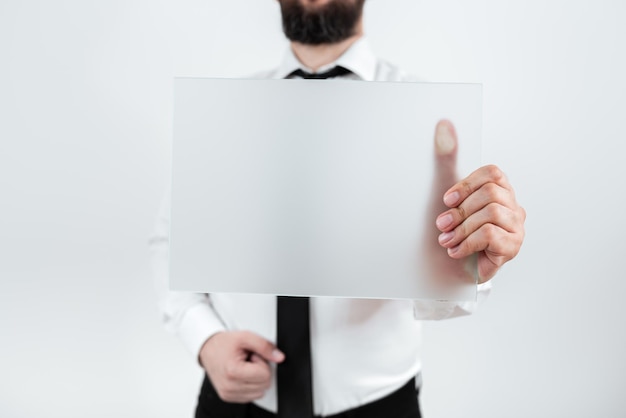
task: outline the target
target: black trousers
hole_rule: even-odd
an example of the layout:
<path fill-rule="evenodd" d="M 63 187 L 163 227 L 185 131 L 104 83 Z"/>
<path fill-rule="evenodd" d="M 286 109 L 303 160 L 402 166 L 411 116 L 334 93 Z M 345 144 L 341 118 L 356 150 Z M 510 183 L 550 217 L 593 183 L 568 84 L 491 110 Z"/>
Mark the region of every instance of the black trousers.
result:
<path fill-rule="evenodd" d="M 324 418 L 421 418 L 418 397 L 418 391 L 415 387 L 415 379 L 411 379 L 400 389 L 384 398 L 350 410 L 329 416 Z M 195 418 L 276 418 L 276 415 L 259 407 L 252 403 L 245 404 L 229 403 L 220 399 L 207 376 L 205 375 L 198 401 Z"/>

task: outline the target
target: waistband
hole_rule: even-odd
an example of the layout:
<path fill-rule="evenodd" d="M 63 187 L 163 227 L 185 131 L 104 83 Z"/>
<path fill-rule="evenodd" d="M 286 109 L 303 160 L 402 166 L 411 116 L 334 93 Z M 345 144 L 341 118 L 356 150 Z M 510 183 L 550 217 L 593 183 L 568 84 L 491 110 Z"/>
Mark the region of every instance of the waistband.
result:
<path fill-rule="evenodd" d="M 418 394 L 419 390 L 416 386 L 416 379 L 415 377 L 407 382 L 404 386 L 383 398 L 355 408 L 331 415 L 323 416 L 315 416 L 315 418 L 346 418 L 377 417 L 390 416 L 389 412 L 396 410 L 419 411 L 418 398 Z M 251 418 L 276 418 L 276 414 L 268 411 L 252 403 L 249 411 Z"/>

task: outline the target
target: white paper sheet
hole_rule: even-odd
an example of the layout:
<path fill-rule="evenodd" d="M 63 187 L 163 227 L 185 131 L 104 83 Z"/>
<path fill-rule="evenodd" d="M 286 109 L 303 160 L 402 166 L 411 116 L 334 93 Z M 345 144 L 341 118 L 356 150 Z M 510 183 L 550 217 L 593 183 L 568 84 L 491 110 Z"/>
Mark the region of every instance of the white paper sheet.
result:
<path fill-rule="evenodd" d="M 175 80 L 174 137 L 173 141 L 170 285 L 173 290 L 351 297 L 473 300 L 476 295 L 476 259 L 451 260 L 437 242 L 436 216 L 443 211 L 442 196 L 451 184 L 435 185 L 437 167 L 433 140 L 436 123 L 443 118 L 453 121 L 459 136 L 457 174 L 464 177 L 480 165 L 482 96 L 481 85 L 465 84 L 364 82 L 347 80 L 247 80 L 182 78 Z"/>

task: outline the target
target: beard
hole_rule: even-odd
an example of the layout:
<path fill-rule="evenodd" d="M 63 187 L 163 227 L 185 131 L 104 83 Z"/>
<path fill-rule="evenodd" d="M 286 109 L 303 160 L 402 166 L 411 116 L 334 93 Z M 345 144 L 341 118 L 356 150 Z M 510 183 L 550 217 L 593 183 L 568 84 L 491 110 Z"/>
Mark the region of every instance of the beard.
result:
<path fill-rule="evenodd" d="M 333 0 L 324 5 L 310 8 L 304 6 L 300 0 L 279 0 L 282 14 L 283 30 L 287 38 L 292 41 L 310 45 L 329 44 L 337 43 L 349 38 L 354 35 L 361 17 L 365 0 Z"/>

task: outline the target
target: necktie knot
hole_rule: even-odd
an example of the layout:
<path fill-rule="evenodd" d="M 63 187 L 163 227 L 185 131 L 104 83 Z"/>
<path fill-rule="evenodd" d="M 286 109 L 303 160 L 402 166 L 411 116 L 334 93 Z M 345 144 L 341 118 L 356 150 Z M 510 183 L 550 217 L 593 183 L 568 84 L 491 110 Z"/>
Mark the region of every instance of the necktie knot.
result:
<path fill-rule="evenodd" d="M 297 69 L 290 73 L 286 78 L 290 79 L 291 78 L 299 77 L 303 79 L 326 79 L 338 77 L 346 75 L 352 73 L 351 71 L 341 66 L 336 66 L 331 69 L 321 73 L 310 73 L 301 69 Z"/>

